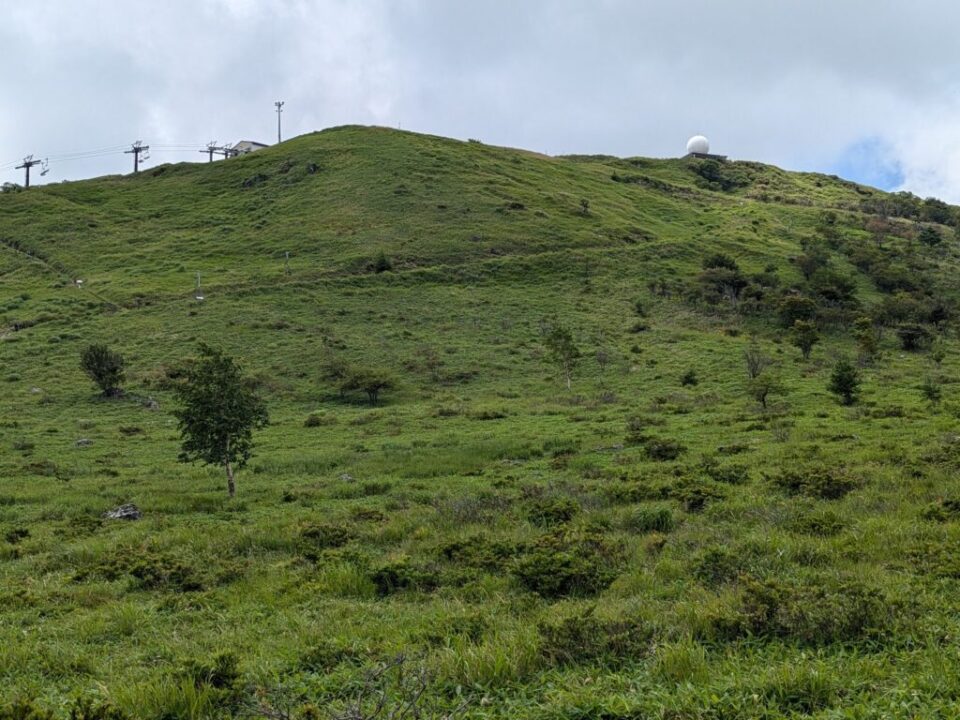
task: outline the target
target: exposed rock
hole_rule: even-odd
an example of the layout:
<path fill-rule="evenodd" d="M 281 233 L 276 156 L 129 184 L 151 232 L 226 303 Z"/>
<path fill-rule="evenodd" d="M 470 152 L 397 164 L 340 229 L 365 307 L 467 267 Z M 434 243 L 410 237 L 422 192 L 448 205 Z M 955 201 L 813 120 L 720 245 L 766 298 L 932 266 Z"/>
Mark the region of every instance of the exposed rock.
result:
<path fill-rule="evenodd" d="M 102 517 L 109 519 L 128 520 L 136 520 L 141 519 L 142 513 L 136 505 L 132 504 L 124 504 L 113 510 L 105 512 Z"/>
<path fill-rule="evenodd" d="M 75 441 L 76 447 L 88 447 L 92 445 L 93 441 L 88 438 L 80 438 Z"/>

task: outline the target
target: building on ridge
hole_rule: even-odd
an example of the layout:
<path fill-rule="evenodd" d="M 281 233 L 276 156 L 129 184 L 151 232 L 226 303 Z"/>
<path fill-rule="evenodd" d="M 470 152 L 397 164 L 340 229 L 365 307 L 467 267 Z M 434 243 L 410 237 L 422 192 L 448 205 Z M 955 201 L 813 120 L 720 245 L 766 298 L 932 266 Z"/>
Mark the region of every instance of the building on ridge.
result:
<path fill-rule="evenodd" d="M 687 158 L 692 157 L 700 159 L 708 159 L 725 162 L 728 156 L 712 154 L 710 152 L 710 147 L 708 139 L 702 135 L 695 135 L 688 140 L 687 145 Z"/>

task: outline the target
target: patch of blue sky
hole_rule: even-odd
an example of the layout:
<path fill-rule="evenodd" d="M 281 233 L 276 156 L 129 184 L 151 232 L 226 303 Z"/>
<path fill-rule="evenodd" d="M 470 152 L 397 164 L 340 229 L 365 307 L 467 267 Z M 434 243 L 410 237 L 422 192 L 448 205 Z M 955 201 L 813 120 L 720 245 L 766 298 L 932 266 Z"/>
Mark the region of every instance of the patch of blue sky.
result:
<path fill-rule="evenodd" d="M 851 181 L 889 191 L 901 188 L 905 180 L 902 167 L 891 145 L 881 137 L 868 137 L 848 145 L 826 171 Z"/>

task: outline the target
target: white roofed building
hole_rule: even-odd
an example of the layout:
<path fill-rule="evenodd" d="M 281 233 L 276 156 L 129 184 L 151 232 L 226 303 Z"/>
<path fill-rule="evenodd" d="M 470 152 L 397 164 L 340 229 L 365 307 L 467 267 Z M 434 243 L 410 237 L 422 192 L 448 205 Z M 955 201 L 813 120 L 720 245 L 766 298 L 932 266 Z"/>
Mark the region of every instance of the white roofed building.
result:
<path fill-rule="evenodd" d="M 247 140 L 240 140 L 230 148 L 232 156 L 243 155 L 268 147 L 266 144 Z"/>

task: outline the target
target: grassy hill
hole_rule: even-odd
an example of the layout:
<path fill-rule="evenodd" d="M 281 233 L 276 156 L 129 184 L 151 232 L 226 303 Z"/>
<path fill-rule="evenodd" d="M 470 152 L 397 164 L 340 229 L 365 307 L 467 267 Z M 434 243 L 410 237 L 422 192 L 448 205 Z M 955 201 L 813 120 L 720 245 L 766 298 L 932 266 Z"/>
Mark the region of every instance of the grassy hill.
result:
<path fill-rule="evenodd" d="M 960 700 L 958 354 L 954 320 L 960 253 L 957 208 L 826 177 L 745 163 L 543 155 L 385 129 L 344 127 L 304 136 L 242 158 L 210 164 L 165 165 L 139 173 L 0 194 L 0 669 L 0 704 L 24 700 L 63 716 L 80 696 L 142 718 L 229 717 L 287 694 L 324 708 L 341 706 L 376 665 L 404 652 L 409 665 L 428 670 L 430 702 L 480 718 L 604 718 L 955 717 Z M 225 349 L 254 377 L 272 415 L 231 501 L 220 469 L 179 464 L 174 388 L 200 341 Z M 104 401 L 78 366 L 82 348 L 104 342 L 127 359 L 126 397 Z M 380 367 L 397 381 L 375 407 L 329 380 L 331 363 Z M 552 327 L 568 328 L 582 354 L 568 391 L 544 344 Z M 826 389 L 838 356 L 851 357 L 863 378 L 860 399 L 847 407 Z M 767 361 L 772 392 L 763 408 L 752 393 L 745 354 Z M 809 360 L 791 343 L 794 319 L 808 318 L 820 335 Z M 104 519 L 103 512 L 132 501 L 144 512 L 135 523 Z M 193 298 L 197 272 L 205 300 Z"/>

